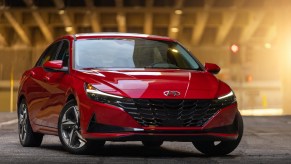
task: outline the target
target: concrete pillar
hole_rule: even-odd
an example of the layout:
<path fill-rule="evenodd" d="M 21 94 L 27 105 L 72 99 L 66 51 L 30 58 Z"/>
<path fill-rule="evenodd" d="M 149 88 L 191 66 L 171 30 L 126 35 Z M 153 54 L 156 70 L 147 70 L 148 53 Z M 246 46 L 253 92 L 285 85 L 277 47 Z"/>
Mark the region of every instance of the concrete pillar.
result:
<path fill-rule="evenodd" d="M 291 18 L 290 20 L 291 14 L 291 6 L 287 4 L 282 4 L 282 10 L 278 12 L 277 18 L 278 24 L 278 34 L 277 32 L 278 40 L 278 57 L 280 57 L 281 63 L 281 73 L 282 91 L 283 103 L 282 105 L 284 114 L 291 114 Z M 272 64 L 269 65 L 272 66 Z"/>

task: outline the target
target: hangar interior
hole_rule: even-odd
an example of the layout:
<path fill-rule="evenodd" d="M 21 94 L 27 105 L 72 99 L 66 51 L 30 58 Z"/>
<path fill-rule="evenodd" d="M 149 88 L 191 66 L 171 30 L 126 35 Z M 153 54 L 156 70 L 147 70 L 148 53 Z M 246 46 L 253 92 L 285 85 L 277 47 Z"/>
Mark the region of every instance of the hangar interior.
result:
<path fill-rule="evenodd" d="M 166 36 L 176 39 L 192 52 L 202 63 L 209 62 L 218 64 L 222 68 L 217 77 L 229 83 L 236 92 L 240 108 L 246 115 L 272 115 L 291 114 L 290 96 L 291 92 L 291 55 L 291 33 L 289 28 L 291 24 L 291 0 L 285 0 L 153 0 L 0 0 L 0 111 L 13 111 L 17 108 L 15 104 L 19 80 L 24 70 L 31 68 L 42 52 L 55 38 L 66 34 L 100 32 L 120 32 L 141 33 Z"/>

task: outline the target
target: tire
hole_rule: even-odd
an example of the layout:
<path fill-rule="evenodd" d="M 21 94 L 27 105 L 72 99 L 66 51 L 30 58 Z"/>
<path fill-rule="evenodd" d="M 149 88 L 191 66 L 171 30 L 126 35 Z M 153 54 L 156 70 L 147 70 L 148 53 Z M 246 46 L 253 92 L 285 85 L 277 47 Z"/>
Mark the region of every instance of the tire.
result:
<path fill-rule="evenodd" d="M 80 132 L 81 131 L 80 126 L 80 117 L 79 110 L 77 104 L 75 100 L 70 100 L 64 107 L 61 113 L 60 114 L 58 124 L 58 132 L 59 138 L 64 148 L 69 152 L 73 154 L 93 154 L 99 149 L 104 146 L 105 142 L 106 141 L 99 141 L 87 140 L 83 138 Z"/>
<path fill-rule="evenodd" d="M 28 109 L 25 99 L 22 99 L 21 102 L 18 107 L 18 128 L 19 138 L 20 142 L 23 147 L 37 147 L 41 145 L 43 138 L 43 134 L 33 132 L 30 122 L 29 118 Z"/>
<path fill-rule="evenodd" d="M 142 144 L 146 147 L 156 148 L 161 146 L 163 143 L 163 141 L 142 141 Z"/>
<path fill-rule="evenodd" d="M 241 114 L 238 112 L 236 115 L 234 123 L 238 130 L 238 137 L 236 140 L 230 141 L 218 141 L 220 143 L 216 144 L 217 141 L 196 141 L 192 142 L 196 149 L 208 156 L 221 156 L 226 155 L 230 153 L 234 150 L 236 149 L 240 142 L 243 134 L 243 120 Z"/>

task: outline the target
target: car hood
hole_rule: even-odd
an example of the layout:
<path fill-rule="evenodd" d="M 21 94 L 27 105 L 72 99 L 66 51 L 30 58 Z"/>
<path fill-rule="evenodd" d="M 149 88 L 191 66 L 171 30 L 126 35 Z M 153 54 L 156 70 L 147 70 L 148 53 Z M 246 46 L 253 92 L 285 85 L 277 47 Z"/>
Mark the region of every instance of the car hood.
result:
<path fill-rule="evenodd" d="M 216 97 L 219 85 L 219 81 L 216 77 L 209 73 L 205 71 L 185 70 L 172 70 L 150 69 L 143 69 L 141 70 L 82 70 L 76 72 L 77 76 L 82 79 L 87 83 L 91 83 L 99 90 L 111 94 L 134 98 L 147 98 L 170 99 L 179 99 L 183 98 L 190 99 L 212 99 Z M 180 92 L 175 95 L 171 94 L 167 96 L 165 93 L 167 91 L 175 91 L 175 93 Z"/>

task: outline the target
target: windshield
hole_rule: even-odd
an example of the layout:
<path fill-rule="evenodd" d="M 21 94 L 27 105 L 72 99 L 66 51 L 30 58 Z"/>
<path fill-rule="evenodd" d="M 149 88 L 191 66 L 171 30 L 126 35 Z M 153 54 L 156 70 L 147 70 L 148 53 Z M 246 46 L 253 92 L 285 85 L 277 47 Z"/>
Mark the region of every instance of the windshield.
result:
<path fill-rule="evenodd" d="M 191 55 L 182 47 L 176 42 L 162 41 L 142 39 L 119 39 L 114 38 L 110 39 L 78 40 L 75 43 L 75 68 L 78 69 L 105 68 L 147 68 L 170 69 L 192 69 L 196 70 L 200 68 L 199 65 Z"/>

